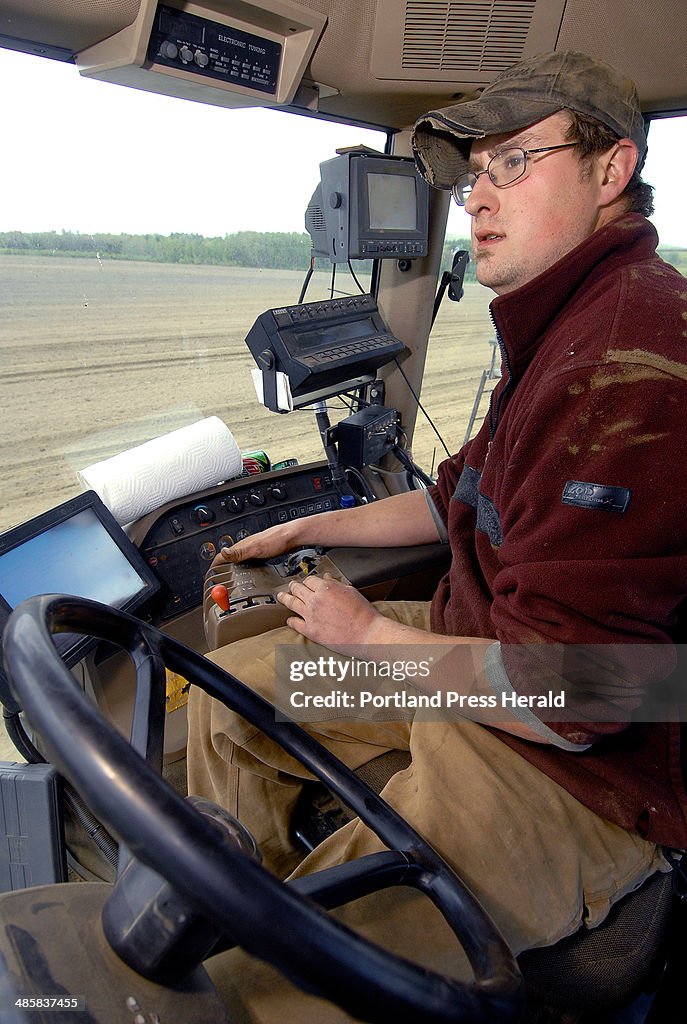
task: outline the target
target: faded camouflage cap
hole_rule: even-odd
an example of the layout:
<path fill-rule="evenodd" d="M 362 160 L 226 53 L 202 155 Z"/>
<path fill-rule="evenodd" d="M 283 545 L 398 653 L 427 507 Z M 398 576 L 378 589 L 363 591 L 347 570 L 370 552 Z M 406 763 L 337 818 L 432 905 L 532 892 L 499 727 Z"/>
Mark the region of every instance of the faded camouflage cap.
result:
<path fill-rule="evenodd" d="M 427 113 L 415 123 L 412 144 L 418 169 L 430 184 L 441 189 L 450 189 L 458 177 L 466 172 L 471 143 L 486 136 L 518 131 L 563 109 L 568 109 L 593 117 L 620 136 L 632 138 L 639 150 L 638 169 L 642 166 L 648 145 L 635 84 L 611 66 L 580 52 L 568 51 L 557 53 L 546 53 L 524 59 L 502 73 L 474 100 L 459 103 Z"/>

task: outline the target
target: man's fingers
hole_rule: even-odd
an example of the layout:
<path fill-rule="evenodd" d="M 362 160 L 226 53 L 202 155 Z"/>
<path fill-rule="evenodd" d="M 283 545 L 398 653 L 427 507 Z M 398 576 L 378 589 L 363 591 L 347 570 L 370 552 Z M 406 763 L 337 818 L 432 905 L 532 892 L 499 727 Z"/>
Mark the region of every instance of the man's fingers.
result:
<path fill-rule="evenodd" d="M 291 584 L 289 590 L 281 591 L 277 594 L 277 600 L 291 610 L 298 612 L 299 608 L 304 609 L 306 603 L 291 590 Z"/>

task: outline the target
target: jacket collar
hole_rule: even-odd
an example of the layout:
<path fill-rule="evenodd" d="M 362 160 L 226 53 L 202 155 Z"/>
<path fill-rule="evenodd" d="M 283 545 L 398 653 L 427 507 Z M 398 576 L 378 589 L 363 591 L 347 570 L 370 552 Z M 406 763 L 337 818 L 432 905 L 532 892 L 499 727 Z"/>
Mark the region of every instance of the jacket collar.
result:
<path fill-rule="evenodd" d="M 490 307 L 494 321 L 506 350 L 511 376 L 517 379 L 521 376 L 540 344 L 543 333 L 582 286 L 592 284 L 599 278 L 618 268 L 654 256 L 658 238 L 654 226 L 641 214 L 629 213 L 621 216 L 591 235 L 559 261 L 521 288 L 493 300 Z"/>

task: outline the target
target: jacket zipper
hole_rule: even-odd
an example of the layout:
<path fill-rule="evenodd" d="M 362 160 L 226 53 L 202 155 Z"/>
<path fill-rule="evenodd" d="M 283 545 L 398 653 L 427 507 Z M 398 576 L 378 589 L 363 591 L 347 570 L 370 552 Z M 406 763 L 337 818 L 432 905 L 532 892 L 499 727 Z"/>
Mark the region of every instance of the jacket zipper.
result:
<path fill-rule="evenodd" d="M 498 424 L 502 401 L 504 396 L 512 384 L 512 372 L 508 353 L 499 330 L 496 324 L 491 308 L 489 313 L 507 376 L 495 402 L 496 389 L 491 393 L 488 412 L 489 438 L 485 466 Z"/>

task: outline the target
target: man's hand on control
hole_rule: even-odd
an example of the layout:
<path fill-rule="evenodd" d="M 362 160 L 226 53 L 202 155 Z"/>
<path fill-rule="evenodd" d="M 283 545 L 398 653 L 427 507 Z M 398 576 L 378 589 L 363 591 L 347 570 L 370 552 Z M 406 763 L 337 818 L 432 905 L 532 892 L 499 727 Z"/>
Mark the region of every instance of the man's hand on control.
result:
<path fill-rule="evenodd" d="M 288 591 L 279 592 L 277 599 L 293 613 L 286 622 L 291 628 L 315 642 L 323 644 L 333 650 L 342 645 L 374 642 L 376 630 L 384 620 L 368 601 L 353 588 L 336 581 L 326 574 L 322 577 L 312 574 L 303 579 L 291 581 Z"/>
<path fill-rule="evenodd" d="M 291 524 L 284 524 L 275 526 L 242 539 L 231 546 L 223 547 L 213 560 L 211 567 L 217 568 L 253 559 L 263 559 L 271 558 L 288 551 L 299 544 Z"/>

